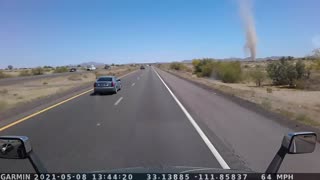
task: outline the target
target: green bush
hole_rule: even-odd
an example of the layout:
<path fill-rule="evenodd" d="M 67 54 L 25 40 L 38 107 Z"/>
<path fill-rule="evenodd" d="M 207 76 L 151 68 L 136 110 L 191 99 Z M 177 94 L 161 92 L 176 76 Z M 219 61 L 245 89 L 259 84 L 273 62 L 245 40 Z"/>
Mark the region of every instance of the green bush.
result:
<path fill-rule="evenodd" d="M 305 75 L 306 71 L 305 65 L 300 59 L 296 64 L 297 78 L 298 79 L 304 78 L 302 77 Z"/>
<path fill-rule="evenodd" d="M 185 65 L 181 63 L 175 62 L 174 62 L 170 64 L 170 69 L 178 70 L 182 70 L 185 69 Z"/>
<path fill-rule="evenodd" d="M 242 73 L 241 66 L 240 62 L 220 62 L 218 65 L 217 63 L 218 67 L 214 70 L 217 71 L 218 78 L 222 80 L 223 82 L 228 83 L 235 83 L 240 81 L 241 79 Z"/>
<path fill-rule="evenodd" d="M 69 72 L 69 69 L 67 67 L 61 66 L 63 67 L 57 67 L 55 68 L 54 73 L 60 73 Z"/>
<path fill-rule="evenodd" d="M 251 78 L 256 84 L 256 86 L 260 87 L 261 86 L 263 81 L 266 79 L 266 75 L 265 74 L 262 70 L 256 69 L 254 70 L 249 73 Z"/>
<path fill-rule="evenodd" d="M 312 65 L 312 69 L 316 70 L 320 70 L 320 59 L 317 60 L 316 59 Z"/>
<path fill-rule="evenodd" d="M 19 75 L 20 76 L 29 76 L 32 74 L 28 71 L 30 70 L 24 70 L 20 72 Z"/>
<path fill-rule="evenodd" d="M 196 59 L 192 61 L 192 63 L 194 67 L 194 72 L 197 76 L 202 77 L 208 77 L 213 76 L 221 80 L 226 83 L 232 83 L 239 82 L 241 79 L 242 73 L 241 66 L 240 62 L 218 62 L 213 60 L 213 59 L 206 58 L 204 59 Z"/>
<path fill-rule="evenodd" d="M 196 59 L 192 61 L 192 63 L 194 67 L 194 72 L 197 76 L 202 77 L 207 77 L 211 76 L 211 74 L 213 70 L 213 66 L 214 62 L 213 59 L 210 59 L 206 58 L 201 60 L 200 59 Z"/>
<path fill-rule="evenodd" d="M 282 59 L 282 60 L 270 63 L 266 68 L 268 75 L 272 80 L 274 85 L 290 85 L 291 87 L 295 86 L 294 82 L 297 80 L 301 79 L 305 79 L 309 77 L 311 72 L 306 70 L 305 65 L 302 61 L 298 61 L 295 65 L 291 62 Z"/>
<path fill-rule="evenodd" d="M 39 67 L 35 68 L 31 70 L 32 75 L 40 75 L 44 74 L 44 72 L 43 68 Z"/>

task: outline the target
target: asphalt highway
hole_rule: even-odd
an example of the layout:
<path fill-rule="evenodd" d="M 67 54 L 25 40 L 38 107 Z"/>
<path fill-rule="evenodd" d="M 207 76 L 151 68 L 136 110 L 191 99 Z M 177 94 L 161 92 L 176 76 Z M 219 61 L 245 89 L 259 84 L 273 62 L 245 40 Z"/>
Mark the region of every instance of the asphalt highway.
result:
<path fill-rule="evenodd" d="M 93 95 L 88 93 L 74 99 L 4 130 L 0 132 L 0 135 L 24 135 L 30 138 L 34 151 L 39 157 L 50 172 L 89 172 L 110 169 L 137 167 L 156 167 L 179 166 L 206 167 L 252 170 L 261 172 L 265 170 L 280 146 L 283 135 L 291 130 L 278 124 L 271 120 L 203 88 L 155 68 L 147 67 L 146 69 L 137 71 L 121 79 L 123 87 L 117 94 L 109 95 Z M 281 171 L 300 172 L 320 172 L 320 151 L 318 143 L 315 153 L 303 155 L 288 155 L 285 160 Z M 6 160 L 0 159 L 0 172 L 29 172 L 33 170 L 26 160 Z"/>

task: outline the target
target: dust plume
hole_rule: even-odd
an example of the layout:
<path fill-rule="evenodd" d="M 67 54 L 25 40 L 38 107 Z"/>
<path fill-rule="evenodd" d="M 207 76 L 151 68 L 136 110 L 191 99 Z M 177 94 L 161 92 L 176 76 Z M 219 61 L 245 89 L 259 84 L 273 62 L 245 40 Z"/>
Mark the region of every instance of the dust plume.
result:
<path fill-rule="evenodd" d="M 252 4 L 251 0 L 238 0 L 240 10 L 240 14 L 245 30 L 246 37 L 246 41 L 245 48 L 247 53 L 249 51 L 251 56 L 251 60 L 255 60 L 256 56 L 256 50 L 257 40 L 256 31 L 255 27 L 253 14 L 252 9 Z"/>

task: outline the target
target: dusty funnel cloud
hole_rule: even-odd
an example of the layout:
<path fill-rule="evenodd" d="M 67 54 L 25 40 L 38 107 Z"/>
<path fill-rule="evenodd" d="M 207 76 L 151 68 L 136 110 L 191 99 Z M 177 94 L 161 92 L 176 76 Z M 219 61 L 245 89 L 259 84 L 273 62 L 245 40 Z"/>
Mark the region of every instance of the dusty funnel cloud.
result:
<path fill-rule="evenodd" d="M 253 14 L 252 9 L 252 4 L 251 0 L 238 0 L 238 2 L 240 10 L 240 15 L 244 25 L 246 36 L 246 42 L 245 46 L 246 52 L 250 51 L 251 59 L 254 60 L 255 60 L 256 56 L 256 51 L 257 39 L 255 27 Z"/>

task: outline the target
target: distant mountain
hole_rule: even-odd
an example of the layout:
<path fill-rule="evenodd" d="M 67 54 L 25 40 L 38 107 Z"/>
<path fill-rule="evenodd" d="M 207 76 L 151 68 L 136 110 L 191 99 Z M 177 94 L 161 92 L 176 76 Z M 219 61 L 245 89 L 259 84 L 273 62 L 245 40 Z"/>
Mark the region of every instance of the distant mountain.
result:
<path fill-rule="evenodd" d="M 187 63 L 191 63 L 193 61 L 191 60 L 183 60 L 180 62 Z"/>

